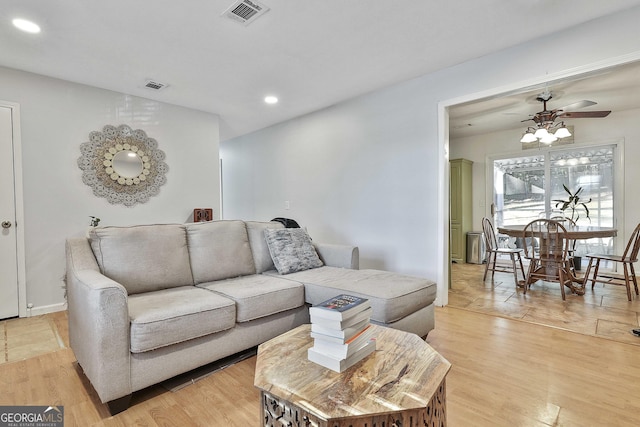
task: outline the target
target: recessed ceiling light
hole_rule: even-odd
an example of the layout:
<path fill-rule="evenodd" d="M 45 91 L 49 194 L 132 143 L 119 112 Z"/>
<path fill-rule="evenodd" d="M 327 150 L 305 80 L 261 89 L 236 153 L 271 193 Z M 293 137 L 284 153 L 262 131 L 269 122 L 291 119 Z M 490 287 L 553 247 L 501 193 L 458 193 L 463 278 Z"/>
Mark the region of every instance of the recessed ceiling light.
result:
<path fill-rule="evenodd" d="M 23 31 L 30 33 L 39 33 L 41 30 L 39 26 L 35 23 L 34 22 L 22 19 L 17 18 L 12 20 L 12 22 L 15 27 Z"/>
<path fill-rule="evenodd" d="M 264 102 L 268 104 L 274 104 L 278 103 L 278 98 L 275 96 L 267 96 L 264 98 Z"/>

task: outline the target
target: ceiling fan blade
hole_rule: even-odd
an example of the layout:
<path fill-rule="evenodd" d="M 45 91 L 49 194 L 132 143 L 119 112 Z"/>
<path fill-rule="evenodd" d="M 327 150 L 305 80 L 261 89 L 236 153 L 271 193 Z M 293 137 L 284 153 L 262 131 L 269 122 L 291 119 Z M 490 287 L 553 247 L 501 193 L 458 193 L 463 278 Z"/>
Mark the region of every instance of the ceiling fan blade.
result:
<path fill-rule="evenodd" d="M 566 112 L 559 115 L 563 118 L 598 118 L 607 117 L 612 111 L 585 111 L 583 112 Z"/>
<path fill-rule="evenodd" d="M 583 100 L 565 106 L 561 108 L 559 108 L 555 111 L 562 111 L 566 112 L 573 111 L 591 106 L 597 104 L 597 102 L 587 100 Z"/>

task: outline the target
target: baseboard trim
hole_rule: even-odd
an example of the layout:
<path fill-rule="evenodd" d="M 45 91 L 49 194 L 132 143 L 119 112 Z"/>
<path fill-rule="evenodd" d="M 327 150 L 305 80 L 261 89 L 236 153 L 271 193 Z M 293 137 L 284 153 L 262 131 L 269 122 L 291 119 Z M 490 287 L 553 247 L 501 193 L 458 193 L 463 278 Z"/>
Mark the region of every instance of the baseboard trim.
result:
<path fill-rule="evenodd" d="M 27 311 L 26 317 L 31 317 L 50 313 L 67 310 L 67 302 L 37 307 L 27 308 L 26 313 Z"/>

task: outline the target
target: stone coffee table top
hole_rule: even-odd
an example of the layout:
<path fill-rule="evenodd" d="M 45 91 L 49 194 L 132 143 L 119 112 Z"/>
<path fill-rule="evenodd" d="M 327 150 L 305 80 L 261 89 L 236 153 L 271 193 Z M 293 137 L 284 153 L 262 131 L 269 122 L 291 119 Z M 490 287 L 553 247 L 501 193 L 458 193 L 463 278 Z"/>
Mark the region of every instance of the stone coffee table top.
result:
<path fill-rule="evenodd" d="M 311 412 L 325 419 L 333 419 L 363 415 L 372 415 L 414 409 L 425 408 L 436 393 L 452 365 L 417 335 L 375 325 L 376 351 L 344 372 L 338 373 L 307 360 L 307 349 L 312 346 L 313 340 L 310 336 L 310 325 L 303 325 L 258 346 L 254 385 L 260 389 Z"/>

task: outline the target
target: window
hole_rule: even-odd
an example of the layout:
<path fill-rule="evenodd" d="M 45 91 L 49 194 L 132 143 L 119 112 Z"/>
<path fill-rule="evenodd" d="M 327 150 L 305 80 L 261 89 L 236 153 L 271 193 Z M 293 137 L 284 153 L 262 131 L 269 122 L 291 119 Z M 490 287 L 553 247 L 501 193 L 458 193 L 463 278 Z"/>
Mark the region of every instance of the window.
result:
<path fill-rule="evenodd" d="M 550 152 L 551 200 L 561 199 L 566 200 L 568 196 L 562 185 L 566 185 L 572 193 L 582 188 L 579 195 L 580 201 L 585 203 L 589 210 L 589 219 L 583 212 L 579 212 L 578 224 L 613 227 L 614 209 L 613 201 L 614 195 L 614 146 L 609 146 L 596 149 Z M 551 209 L 556 209 L 557 204 L 552 201 Z"/>
<path fill-rule="evenodd" d="M 494 209 L 495 215 L 494 222 L 496 226 L 520 224 L 525 224 L 545 214 L 545 154 L 540 155 L 498 160 L 494 161 Z"/>
<path fill-rule="evenodd" d="M 584 210 L 577 211 L 575 219 L 579 225 L 591 225 L 607 227 L 614 227 L 615 210 L 615 171 L 617 146 L 613 145 L 541 151 L 533 155 L 493 160 L 493 204 L 494 222 L 495 226 L 525 224 L 537 218 L 549 218 L 556 215 L 572 216 L 570 211 L 560 212 L 561 204 L 554 200 L 565 200 L 570 196 L 565 192 L 564 185 L 574 194 L 581 187 L 580 201 L 585 203 L 589 211 L 589 219 Z M 590 243 L 607 246 L 612 244 L 611 238 L 604 241 Z"/>

